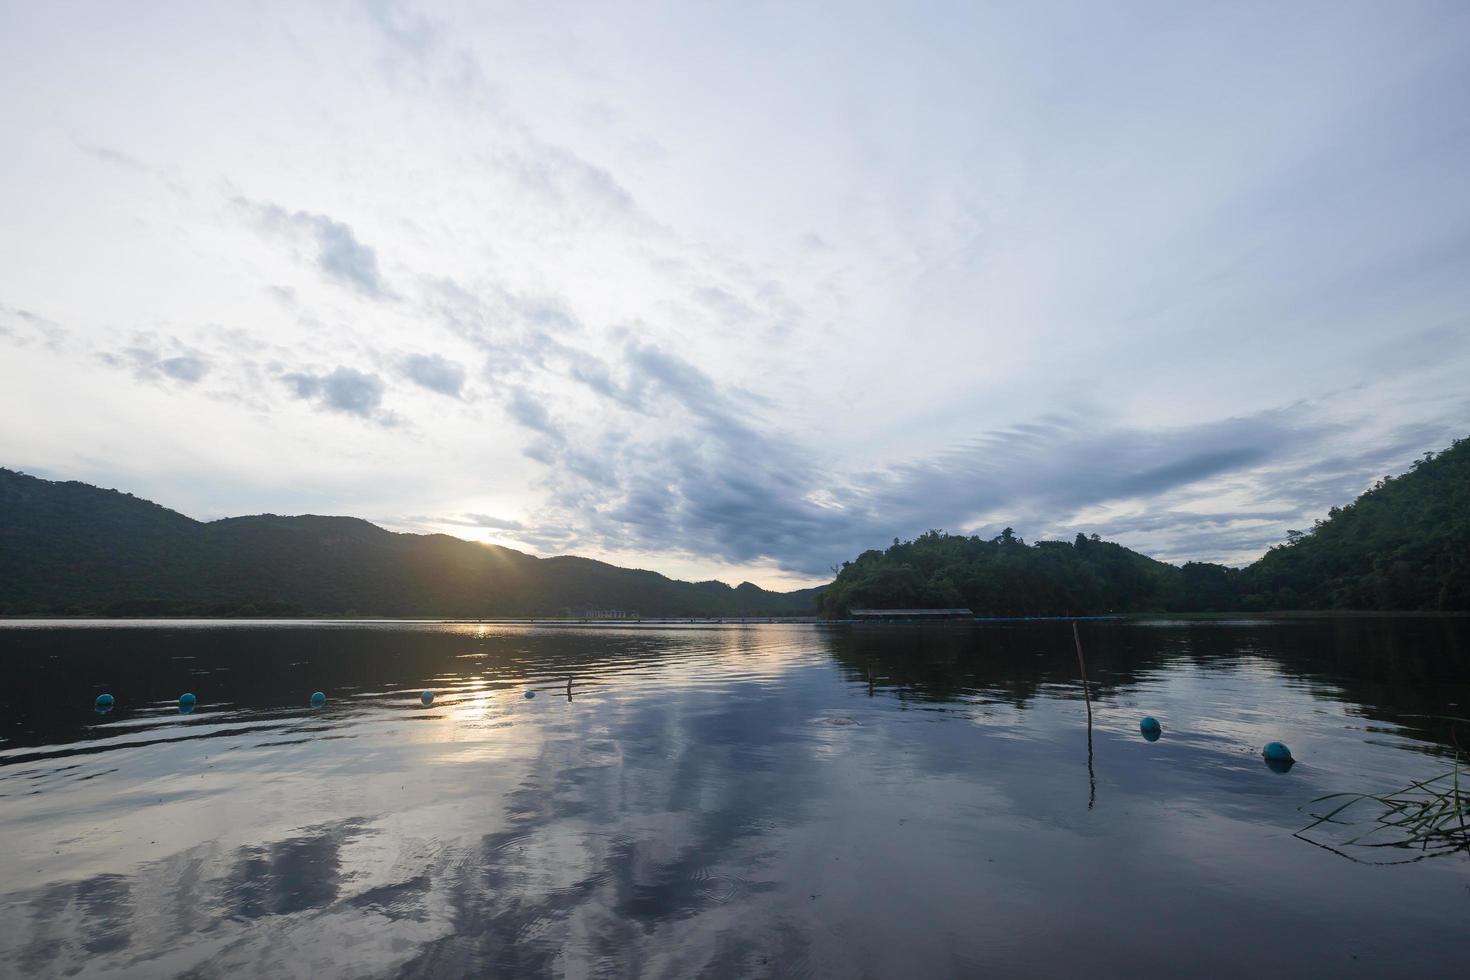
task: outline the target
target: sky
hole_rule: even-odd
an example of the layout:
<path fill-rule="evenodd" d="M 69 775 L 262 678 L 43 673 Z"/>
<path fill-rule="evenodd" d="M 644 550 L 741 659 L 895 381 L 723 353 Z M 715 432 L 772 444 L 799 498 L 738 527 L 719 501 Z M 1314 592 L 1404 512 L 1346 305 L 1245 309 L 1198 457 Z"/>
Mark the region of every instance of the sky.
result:
<path fill-rule="evenodd" d="M 118 488 L 202 519 L 253 513 L 355 514 L 397 531 L 442 532 L 546 555 L 576 553 L 683 577 L 791 588 L 825 581 L 839 562 L 932 528 L 992 536 L 1008 525 L 1027 541 L 1093 532 L 1165 560 L 1242 563 L 1470 427 L 1470 5 L 1450 3 L 560 3 L 85 3 L 0 0 L 0 466 Z"/>

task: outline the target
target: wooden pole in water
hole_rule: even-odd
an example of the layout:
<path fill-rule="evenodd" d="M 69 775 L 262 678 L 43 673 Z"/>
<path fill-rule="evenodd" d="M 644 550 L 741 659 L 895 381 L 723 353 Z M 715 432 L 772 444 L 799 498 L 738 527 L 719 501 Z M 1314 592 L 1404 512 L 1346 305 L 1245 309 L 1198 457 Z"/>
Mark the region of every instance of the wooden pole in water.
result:
<path fill-rule="evenodd" d="M 1087 708 L 1087 713 L 1090 729 L 1092 718 L 1090 703 L 1090 692 L 1082 647 L 1077 625 L 1074 620 L 1072 627 L 1084 694 Z"/>
<path fill-rule="evenodd" d="M 1093 762 L 1093 748 L 1092 729 L 1093 721 L 1090 703 L 1090 691 L 1080 637 L 1075 619 L 1072 624 L 1072 628 L 1082 682 L 1087 713 L 1087 730 L 1089 789 L 1089 797 L 1088 806 L 1089 810 L 1093 808 L 1095 801 L 1095 776 Z"/>

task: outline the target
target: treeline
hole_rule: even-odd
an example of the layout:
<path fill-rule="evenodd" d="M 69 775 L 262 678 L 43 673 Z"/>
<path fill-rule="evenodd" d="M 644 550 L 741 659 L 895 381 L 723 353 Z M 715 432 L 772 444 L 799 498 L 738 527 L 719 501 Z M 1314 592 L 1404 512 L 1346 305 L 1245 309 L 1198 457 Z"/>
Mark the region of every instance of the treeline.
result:
<path fill-rule="evenodd" d="M 1424 454 L 1404 475 L 1382 479 L 1350 505 L 1334 508 L 1310 530 L 1289 532 L 1289 539 L 1242 572 L 1239 582 L 1243 598 L 1264 608 L 1424 610 L 1470 611 L 1470 439 L 1459 439 L 1443 452 Z"/>
<path fill-rule="evenodd" d="M 1029 546 L 1010 529 L 990 540 L 930 531 L 915 539 L 865 553 L 843 566 L 820 600 L 824 614 L 840 618 L 853 608 L 966 607 L 983 616 L 1091 615 L 1112 613 L 1300 610 L 1470 610 L 1470 440 L 1461 439 L 1442 453 L 1428 453 L 1401 477 L 1383 479 L 1351 505 L 1334 509 L 1310 530 L 1289 532 L 1288 540 L 1243 570 L 1208 563 L 1166 564 L 1097 537 L 1078 534 L 1073 541 L 1041 541 Z"/>
<path fill-rule="evenodd" d="M 1232 570 L 1222 566 L 1193 563 L 1180 568 L 1149 558 L 1115 543 L 1079 534 L 1074 541 L 1042 541 L 1029 545 L 1008 529 L 990 540 L 932 530 L 907 543 L 898 541 L 884 551 L 871 550 L 842 566 L 836 579 L 820 597 L 824 614 L 840 618 L 854 608 L 965 607 L 983 616 L 1085 615 L 1179 610 L 1222 611 L 1233 608 Z"/>

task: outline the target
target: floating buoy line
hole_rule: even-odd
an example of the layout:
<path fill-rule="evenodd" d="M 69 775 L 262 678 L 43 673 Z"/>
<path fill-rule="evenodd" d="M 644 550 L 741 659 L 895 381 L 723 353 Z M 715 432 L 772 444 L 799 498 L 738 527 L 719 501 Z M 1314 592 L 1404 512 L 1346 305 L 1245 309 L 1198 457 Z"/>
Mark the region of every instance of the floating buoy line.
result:
<path fill-rule="evenodd" d="M 1283 773 L 1289 770 L 1296 762 L 1288 746 L 1279 740 L 1266 743 L 1261 753 L 1265 764 L 1275 772 Z M 1139 726 L 1142 736 L 1149 742 L 1158 741 L 1162 735 L 1162 725 L 1154 716 L 1146 715 L 1141 719 Z M 110 692 L 97 695 L 94 704 L 95 711 L 100 714 L 108 713 L 115 707 L 116 699 Z M 194 693 L 186 692 L 177 697 L 178 709 L 181 714 L 189 714 L 195 709 L 198 699 Z M 327 697 L 324 691 L 315 691 L 308 697 L 311 707 L 321 707 L 326 703 Z M 426 707 L 432 705 L 435 699 L 435 691 L 425 689 L 420 696 L 421 703 Z M 535 699 L 535 690 L 526 690 L 523 697 L 528 700 Z M 570 694 L 571 683 L 569 678 L 568 689 Z"/>

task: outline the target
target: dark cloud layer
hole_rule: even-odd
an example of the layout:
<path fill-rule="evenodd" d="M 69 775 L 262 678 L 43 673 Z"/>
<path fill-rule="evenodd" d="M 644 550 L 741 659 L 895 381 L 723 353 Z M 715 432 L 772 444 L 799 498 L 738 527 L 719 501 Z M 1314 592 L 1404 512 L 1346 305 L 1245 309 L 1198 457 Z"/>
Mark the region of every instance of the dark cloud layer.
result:
<path fill-rule="evenodd" d="M 546 481 L 562 517 L 522 535 L 537 546 L 690 553 L 738 564 L 768 561 L 791 571 L 814 575 L 869 548 L 934 527 L 991 533 L 1011 524 L 1031 535 L 1064 533 L 1078 515 L 1109 505 L 1149 503 L 1154 520 L 1093 518 L 1085 530 L 1125 537 L 1146 533 L 1167 538 L 1188 557 L 1261 549 L 1279 539 L 1288 523 L 1309 523 L 1310 508 L 1288 489 L 1298 480 L 1329 480 L 1331 502 L 1347 502 L 1392 452 L 1324 468 L 1317 457 L 1342 427 L 1318 422 L 1304 406 L 1164 430 L 1122 426 L 1079 416 L 1058 416 L 990 432 L 941 453 L 870 472 L 848 472 L 763 421 L 762 403 L 719 385 L 698 367 L 651 343 L 629 343 L 618 366 L 574 364 L 568 374 L 619 405 L 682 423 L 680 432 L 637 441 L 606 427 L 595 434 L 557 425 L 546 405 L 518 393 L 508 407 L 514 421 L 546 436 L 529 455 L 547 464 Z M 1272 497 L 1294 504 L 1213 517 L 1171 507 L 1171 496 L 1248 477 L 1289 491 Z"/>

